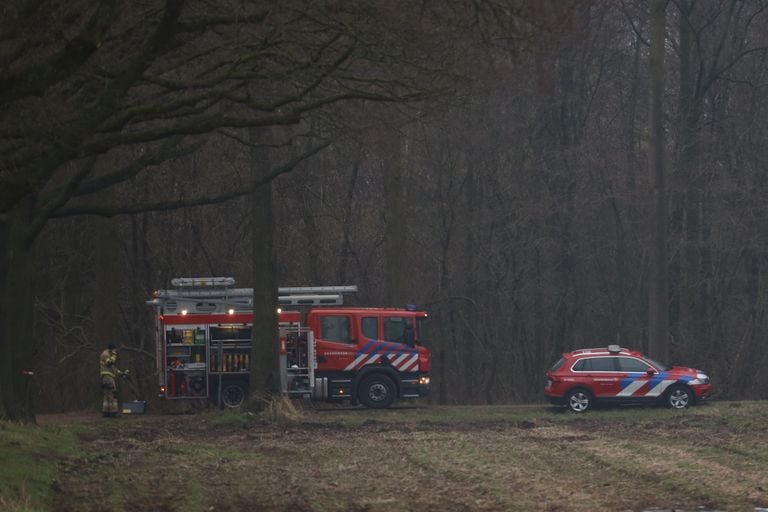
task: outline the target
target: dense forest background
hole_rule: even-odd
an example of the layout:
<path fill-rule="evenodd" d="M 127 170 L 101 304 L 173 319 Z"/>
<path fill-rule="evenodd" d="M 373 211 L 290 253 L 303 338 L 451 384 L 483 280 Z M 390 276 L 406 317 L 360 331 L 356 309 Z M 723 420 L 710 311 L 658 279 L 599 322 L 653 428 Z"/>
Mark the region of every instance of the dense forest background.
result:
<path fill-rule="evenodd" d="M 366 48 L 364 56 L 319 75 L 305 62 L 308 97 L 300 121 L 253 124 L 222 121 L 205 130 L 170 130 L 168 137 L 116 143 L 106 150 L 78 156 L 99 177 L 133 166 L 141 168 L 93 194 L 83 193 L 51 210 L 35 242 L 33 266 L 34 314 L 27 335 L 33 352 L 34 398 L 38 410 L 93 408 L 98 401 L 98 354 L 109 341 L 121 345 L 123 366 L 132 368 L 146 397 L 155 392 L 153 312 L 145 304 L 154 289 L 167 287 L 178 276 L 234 276 L 239 287 L 259 287 L 252 265 L 261 240 L 254 238 L 254 196 L 265 191 L 271 197 L 277 282 L 282 286 L 357 284 L 360 291 L 348 304 L 387 306 L 415 303 L 431 312 L 434 403 L 465 404 L 541 401 L 545 369 L 566 349 L 612 344 L 647 349 L 652 202 L 649 166 L 649 1 L 623 0 L 514 2 L 422 1 L 344 11 L 343 2 L 318 2 L 310 11 L 300 2 L 254 2 L 270 8 L 304 13 L 316 26 L 294 31 L 284 29 L 274 40 L 296 44 L 301 36 L 317 44 L 316 56 L 339 43 L 328 27 L 354 30 L 355 49 Z M 671 0 L 666 7 L 664 116 L 668 201 L 669 359 L 708 371 L 720 398 L 762 398 L 768 388 L 768 293 L 768 99 L 768 3 L 760 0 Z M 254 98 L 300 81 L 283 72 L 287 52 L 251 76 Z M 330 84 L 341 97 L 323 103 L 313 84 Z M 173 89 L 172 77 L 157 75 L 141 87 Z M 205 109 L 238 112 L 238 101 L 205 105 Z M 12 167 L 13 144 L 5 142 L 3 173 Z M 72 130 L 53 110 L 50 130 Z M 173 125 L 174 115 L 158 114 L 152 123 Z M 255 190 L 251 184 L 271 172 L 277 177 Z M 199 81 L 221 68 L 199 65 Z M 11 82 L 4 105 L 19 105 Z M 6 134 L 16 109 L 8 109 L 2 119 Z M 299 100 L 264 109 L 279 114 Z M 204 63 L 214 52 L 186 53 Z M 274 35 L 251 28 L 261 43 Z M 160 109 L 160 101 L 132 105 Z M 329 60 L 342 62 L 338 48 Z M 214 36 L 200 32 L 197 42 Z"/>

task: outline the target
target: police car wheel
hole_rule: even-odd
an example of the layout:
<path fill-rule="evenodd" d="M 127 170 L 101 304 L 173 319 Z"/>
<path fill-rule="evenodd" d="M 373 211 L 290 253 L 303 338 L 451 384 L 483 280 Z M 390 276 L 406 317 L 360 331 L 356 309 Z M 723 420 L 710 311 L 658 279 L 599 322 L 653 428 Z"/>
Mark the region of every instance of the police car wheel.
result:
<path fill-rule="evenodd" d="M 245 397 L 245 392 L 242 387 L 236 384 L 231 384 L 224 387 L 222 391 L 222 401 L 225 406 L 231 408 L 237 408 L 243 404 Z"/>
<path fill-rule="evenodd" d="M 359 387 L 358 398 L 363 405 L 369 408 L 375 408 L 379 409 L 391 406 L 395 398 L 395 386 L 391 379 L 385 375 L 376 374 L 364 378 Z"/>
<path fill-rule="evenodd" d="M 692 392 L 686 386 L 676 385 L 671 387 L 667 390 L 666 403 L 670 408 L 677 409 L 685 409 L 692 403 Z"/>
<path fill-rule="evenodd" d="M 593 400 L 591 395 L 588 391 L 581 389 L 573 389 L 566 396 L 566 404 L 569 409 L 574 412 L 581 413 L 586 411 L 592 407 L 592 402 Z"/>

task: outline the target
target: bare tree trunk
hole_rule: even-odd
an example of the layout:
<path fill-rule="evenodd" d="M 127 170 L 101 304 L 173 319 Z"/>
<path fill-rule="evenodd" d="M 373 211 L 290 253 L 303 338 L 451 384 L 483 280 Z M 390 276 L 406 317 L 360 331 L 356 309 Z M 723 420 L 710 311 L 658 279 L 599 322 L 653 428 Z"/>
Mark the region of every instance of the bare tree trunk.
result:
<path fill-rule="evenodd" d="M 97 353 L 94 357 L 98 359 L 98 354 L 109 343 L 113 343 L 118 347 L 129 341 L 125 336 L 125 331 L 122 327 L 122 315 L 119 301 L 125 294 L 119 292 L 126 289 L 123 278 L 125 271 L 125 263 L 117 231 L 116 220 L 112 218 L 97 218 L 93 220 L 95 224 L 96 242 L 95 247 L 96 251 L 95 266 L 96 288 L 93 317 L 94 329 L 94 336 Z"/>
<path fill-rule="evenodd" d="M 256 410 L 262 409 L 265 403 L 280 391 L 278 344 L 278 332 L 276 267 L 273 254 L 274 220 L 271 182 L 256 189 L 252 195 L 253 230 L 253 308 L 254 314 L 252 334 L 251 372 L 250 387 L 250 407 Z M 269 160 L 262 150 L 252 149 L 251 162 L 255 174 L 262 174 L 269 170 Z M 250 142 L 255 144 L 259 136 L 265 133 L 256 129 L 249 129 Z"/>
<path fill-rule="evenodd" d="M 650 56 L 651 76 L 651 110 L 650 114 L 651 152 L 649 160 L 652 186 L 652 252 L 649 291 L 649 355 L 663 361 L 667 361 L 669 354 L 668 325 L 668 300 L 666 234 L 667 223 L 664 161 L 663 108 L 664 78 L 664 53 L 666 10 L 667 0 L 654 0 L 651 22 L 651 52 Z"/>
<path fill-rule="evenodd" d="M 386 138 L 381 146 L 385 149 L 383 157 L 384 189 L 386 212 L 385 241 L 386 270 L 385 294 L 385 303 L 390 306 L 402 307 L 407 300 L 408 283 L 407 262 L 407 217 L 405 196 L 406 192 L 406 171 L 408 148 L 398 132 L 392 131 L 387 131 L 381 136 Z"/>
<path fill-rule="evenodd" d="M 5 328 L 7 324 L 6 319 L 7 314 L 6 297 L 7 283 L 13 251 L 10 238 L 11 218 L 0 220 L 0 294 L 0 349 L 0 419 L 10 418 L 10 410 L 13 405 L 15 382 L 12 378 L 13 370 L 12 359 L 13 353 L 9 335 Z"/>
<path fill-rule="evenodd" d="M 87 335 L 82 328 L 84 312 L 88 310 L 89 304 L 93 303 L 93 299 L 85 296 L 83 292 L 85 279 L 80 278 L 71 273 L 62 276 L 64 281 L 61 291 L 61 314 L 60 325 L 61 341 L 58 347 L 50 347 L 51 339 L 43 344 L 56 359 L 48 362 L 51 366 L 45 377 L 46 382 L 45 399 L 49 408 L 55 404 L 58 406 L 56 410 L 64 411 L 73 409 L 80 410 L 84 408 L 100 408 L 103 395 L 99 386 L 98 344 L 86 343 Z M 55 380 L 55 387 L 49 384 L 50 380 Z"/>
<path fill-rule="evenodd" d="M 678 128 L 679 138 L 675 154 L 675 203 L 676 212 L 674 229 L 681 247 L 678 252 L 679 266 L 677 305 L 678 317 L 671 323 L 677 336 L 676 340 L 687 346 L 695 346 L 707 339 L 709 325 L 707 287 L 712 278 L 710 263 L 709 234 L 706 203 L 707 185 L 702 178 L 701 122 L 705 117 L 706 94 L 712 83 L 707 72 L 701 73 L 708 64 L 704 64 L 705 56 L 700 55 L 701 34 L 694 29 L 693 20 L 695 2 L 681 1 L 676 4 L 680 11 L 679 34 L 680 43 Z M 716 69 L 719 57 L 726 50 L 721 40 L 712 55 L 712 70 Z"/>
<path fill-rule="evenodd" d="M 144 327 L 149 313 L 148 308 L 141 302 L 134 302 L 129 308 L 127 314 L 127 332 L 129 333 L 131 345 L 135 348 L 137 356 L 133 358 L 132 370 L 137 370 L 133 381 L 135 390 L 143 396 L 149 396 L 155 385 L 153 376 L 156 365 L 155 356 L 155 340 Z M 148 254 L 147 213 L 131 217 L 130 222 L 131 243 L 125 255 L 126 265 L 129 270 L 126 276 L 126 285 L 131 297 L 144 297 L 150 286 L 151 281 Z"/>
<path fill-rule="evenodd" d="M 17 421 L 34 422 L 34 415 L 31 400 L 31 381 L 23 372 L 32 362 L 31 358 L 34 346 L 34 339 L 32 331 L 33 321 L 33 274 L 32 270 L 33 248 L 27 229 L 33 216 L 35 196 L 28 196 L 7 213 L 7 218 L 0 222 L 0 355 L 0 418 Z"/>
<path fill-rule="evenodd" d="M 630 244 L 636 241 L 637 234 L 645 232 L 647 228 L 637 208 L 636 188 L 639 156 L 638 155 L 638 126 L 637 115 L 641 82 L 641 55 L 643 42 L 639 33 L 634 42 L 631 86 L 627 104 L 628 110 L 625 128 L 626 158 L 626 176 L 624 184 L 629 201 L 623 205 L 624 214 L 622 216 L 622 203 L 613 198 L 611 200 L 616 222 L 615 232 L 617 240 L 616 274 L 617 290 L 617 339 L 621 345 L 631 338 L 629 326 L 630 320 L 628 312 L 630 301 L 629 295 L 631 286 L 628 278 L 632 273 L 628 271 L 632 265 Z M 643 26 L 648 22 L 645 18 L 640 21 Z"/>
<path fill-rule="evenodd" d="M 444 172 L 437 172 L 438 192 L 441 230 L 439 243 L 440 249 L 438 283 L 438 295 L 447 297 L 453 295 L 453 269 L 451 264 L 452 248 L 452 242 L 455 230 L 456 202 L 450 199 L 453 193 L 452 186 L 456 170 L 454 166 L 446 166 Z M 437 387 L 437 402 L 442 405 L 447 404 L 449 391 L 448 384 L 451 373 L 447 367 L 448 363 L 447 353 L 457 347 L 456 309 L 453 304 L 445 302 L 438 305 L 436 314 L 433 318 L 433 337 L 430 348 L 434 358 L 435 363 L 432 368 Z"/>
<path fill-rule="evenodd" d="M 322 278 L 321 265 L 322 267 L 320 230 L 316 221 L 316 211 L 312 210 L 314 201 L 311 192 L 307 189 L 310 187 L 301 187 L 298 199 L 298 212 L 303 220 L 304 233 L 307 241 L 304 251 L 307 265 L 306 271 L 310 277 L 311 283 L 315 285 L 322 282 Z"/>
<path fill-rule="evenodd" d="M 98 359 L 99 353 L 110 343 L 114 343 L 120 350 L 118 368 L 127 369 L 130 356 L 129 351 L 122 349 L 134 346 L 128 336 L 128 331 L 125 327 L 120 301 L 129 294 L 125 282 L 126 263 L 117 230 L 117 220 L 113 218 L 97 218 L 92 220 L 95 224 L 95 298 L 93 312 L 93 335 L 95 350 L 89 355 L 95 363 Z M 118 384 L 118 397 L 120 401 L 128 399 L 124 385 Z M 96 371 L 92 382 L 96 382 Z"/>
<path fill-rule="evenodd" d="M 349 262 L 353 254 L 352 233 L 352 229 L 354 222 L 354 210 L 355 190 L 357 186 L 360 165 L 358 161 L 353 162 L 352 173 L 346 195 L 346 202 L 344 206 L 344 214 L 342 228 L 343 240 L 341 250 L 339 255 L 338 270 L 337 274 L 340 284 L 346 284 Z"/>

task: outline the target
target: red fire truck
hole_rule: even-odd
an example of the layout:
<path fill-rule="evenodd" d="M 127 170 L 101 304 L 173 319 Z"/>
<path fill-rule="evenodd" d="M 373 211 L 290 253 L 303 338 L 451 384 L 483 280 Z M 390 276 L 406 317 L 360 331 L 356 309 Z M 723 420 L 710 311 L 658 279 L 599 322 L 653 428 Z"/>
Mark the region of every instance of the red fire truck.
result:
<path fill-rule="evenodd" d="M 327 401 L 347 400 L 373 408 L 387 408 L 398 398 L 416 398 L 428 395 L 430 390 L 429 351 L 423 346 L 427 313 L 413 309 L 343 307 L 343 294 L 356 292 L 355 286 L 279 288 L 278 333 L 281 391 L 291 396 Z M 253 290 L 249 288 L 234 288 L 234 278 L 176 278 L 171 281 L 173 288 L 155 291 L 153 300 L 146 303 L 156 308 L 156 355 L 161 398 L 171 400 L 208 400 L 219 406 L 237 407 L 243 403 L 249 387 L 251 344 L 253 321 L 252 304 Z"/>

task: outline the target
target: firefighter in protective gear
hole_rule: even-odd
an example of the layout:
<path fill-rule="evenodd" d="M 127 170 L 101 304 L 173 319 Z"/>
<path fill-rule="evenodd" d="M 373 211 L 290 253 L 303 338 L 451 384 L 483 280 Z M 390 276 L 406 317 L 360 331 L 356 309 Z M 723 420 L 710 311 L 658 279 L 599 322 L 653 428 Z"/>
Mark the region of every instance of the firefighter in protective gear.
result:
<path fill-rule="evenodd" d="M 102 413 L 104 417 L 114 417 L 118 416 L 118 405 L 117 394 L 116 377 L 128 374 L 122 371 L 116 366 L 117 362 L 117 352 L 115 344 L 109 344 L 107 348 L 100 354 L 100 367 L 101 385 L 103 393 Z"/>

